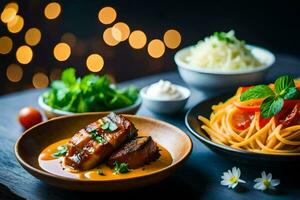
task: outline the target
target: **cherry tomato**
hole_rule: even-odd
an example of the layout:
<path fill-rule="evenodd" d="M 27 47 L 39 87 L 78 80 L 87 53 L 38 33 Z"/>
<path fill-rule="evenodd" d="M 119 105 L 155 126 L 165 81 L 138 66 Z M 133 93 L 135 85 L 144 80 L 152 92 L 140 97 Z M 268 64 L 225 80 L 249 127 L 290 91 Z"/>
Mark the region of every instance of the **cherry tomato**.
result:
<path fill-rule="evenodd" d="M 259 121 L 259 127 L 262 128 L 268 123 L 270 122 L 268 121 L 270 121 L 272 117 L 270 118 L 263 118 L 260 114 Z"/>
<path fill-rule="evenodd" d="M 254 86 L 243 86 L 245 87 L 241 87 L 241 91 L 242 93 L 246 91 L 250 88 Z"/>
<path fill-rule="evenodd" d="M 294 125 L 299 124 L 300 120 L 300 103 L 298 103 L 292 108 L 293 109 L 289 108 L 284 111 L 282 111 L 276 116 L 276 120 L 278 124 L 282 124 L 284 128 L 285 127 L 286 127 Z"/>
<path fill-rule="evenodd" d="M 22 126 L 26 129 L 27 129 L 41 122 L 42 122 L 42 116 L 38 110 L 34 108 L 30 107 L 25 107 L 21 109 L 18 116 L 18 119 Z"/>
<path fill-rule="evenodd" d="M 235 113 L 234 113 L 232 118 L 233 124 L 234 127 L 240 130 L 243 130 L 249 127 L 254 117 L 254 113 L 243 112 L 239 110 L 236 110 Z"/>

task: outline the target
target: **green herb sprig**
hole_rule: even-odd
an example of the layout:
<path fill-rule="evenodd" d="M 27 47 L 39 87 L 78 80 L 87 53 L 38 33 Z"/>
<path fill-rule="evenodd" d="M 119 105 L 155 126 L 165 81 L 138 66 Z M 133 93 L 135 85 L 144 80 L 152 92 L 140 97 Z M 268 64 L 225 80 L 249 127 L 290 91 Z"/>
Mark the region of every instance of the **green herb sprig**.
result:
<path fill-rule="evenodd" d="M 102 123 L 101 128 L 104 130 L 108 130 L 112 132 L 113 131 L 117 130 L 118 128 L 117 124 L 110 120 L 110 119 L 106 117 L 105 116 L 102 120 L 103 125 Z"/>
<path fill-rule="evenodd" d="M 51 155 L 55 158 L 58 158 L 62 156 L 66 155 L 66 154 L 68 150 L 67 145 L 61 145 L 57 147 L 57 151 Z"/>
<path fill-rule="evenodd" d="M 100 135 L 99 135 L 97 130 L 92 130 L 94 131 L 90 131 L 92 132 L 90 133 L 93 140 L 94 140 L 101 144 L 106 144 L 107 142 L 107 140 L 103 137 Z"/>
<path fill-rule="evenodd" d="M 225 32 L 214 32 L 214 33 L 213 35 L 219 39 L 221 41 L 223 41 L 229 43 L 234 43 L 235 41 L 233 37 L 227 33 Z"/>
<path fill-rule="evenodd" d="M 243 93 L 242 93 L 240 97 L 240 101 L 245 101 L 253 99 L 265 98 L 260 107 L 261 113 L 263 118 L 269 118 L 275 115 L 280 112 L 283 107 L 284 103 L 284 100 L 296 99 L 300 99 L 300 93 L 298 89 L 296 87 L 293 78 L 287 75 L 280 77 L 276 79 L 275 84 L 275 88 L 274 92 L 268 85 L 258 85 L 250 88 Z"/>
<path fill-rule="evenodd" d="M 129 170 L 128 165 L 127 163 L 121 163 L 117 161 L 116 161 L 113 163 L 114 167 L 114 174 L 126 173 L 130 172 L 130 168 Z"/>

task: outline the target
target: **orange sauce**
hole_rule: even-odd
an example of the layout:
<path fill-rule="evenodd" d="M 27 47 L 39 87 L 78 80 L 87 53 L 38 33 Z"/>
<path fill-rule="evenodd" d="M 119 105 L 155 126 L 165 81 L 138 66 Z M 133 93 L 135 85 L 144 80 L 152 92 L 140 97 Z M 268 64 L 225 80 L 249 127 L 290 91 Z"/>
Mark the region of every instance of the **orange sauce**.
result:
<path fill-rule="evenodd" d="M 41 168 L 48 172 L 65 177 L 78 179 L 93 180 L 103 180 L 122 179 L 141 176 L 151 173 L 166 167 L 173 162 L 172 157 L 168 151 L 163 147 L 159 145 L 160 153 L 161 154 L 160 158 L 155 161 L 140 168 L 132 170 L 130 172 L 122 174 L 114 174 L 113 169 L 110 169 L 105 163 L 101 164 L 95 168 L 90 170 L 78 172 L 71 172 L 63 168 L 62 164 L 62 158 L 56 158 L 51 155 L 56 152 L 58 146 L 66 144 L 71 139 L 64 139 L 48 146 L 40 153 L 39 158 L 39 164 Z M 99 174 L 100 169 L 104 175 Z"/>

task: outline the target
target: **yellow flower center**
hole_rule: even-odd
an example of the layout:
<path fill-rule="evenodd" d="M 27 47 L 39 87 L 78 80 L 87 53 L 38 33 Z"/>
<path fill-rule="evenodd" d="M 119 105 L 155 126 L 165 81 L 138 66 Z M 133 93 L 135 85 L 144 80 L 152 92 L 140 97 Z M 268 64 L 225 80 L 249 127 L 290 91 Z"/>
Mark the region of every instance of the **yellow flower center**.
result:
<path fill-rule="evenodd" d="M 230 178 L 230 182 L 235 183 L 238 181 L 237 177 L 235 176 L 233 176 Z"/>
<path fill-rule="evenodd" d="M 270 181 L 266 179 L 265 180 L 264 178 L 263 183 L 266 187 L 269 187 L 270 185 Z"/>

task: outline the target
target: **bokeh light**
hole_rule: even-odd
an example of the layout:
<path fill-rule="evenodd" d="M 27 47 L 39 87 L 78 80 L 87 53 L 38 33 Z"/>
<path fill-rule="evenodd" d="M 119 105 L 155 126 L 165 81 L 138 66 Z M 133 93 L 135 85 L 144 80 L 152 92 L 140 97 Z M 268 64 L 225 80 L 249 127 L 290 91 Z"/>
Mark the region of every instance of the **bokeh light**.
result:
<path fill-rule="evenodd" d="M 41 33 L 39 29 L 35 28 L 32 28 L 28 29 L 25 35 L 25 40 L 28 45 L 34 46 L 38 44 L 40 42 L 41 38 Z"/>
<path fill-rule="evenodd" d="M 13 20 L 17 13 L 17 11 L 13 8 L 5 8 L 1 14 L 1 20 L 3 23 L 7 23 Z"/>
<path fill-rule="evenodd" d="M 155 39 L 151 41 L 150 41 L 148 45 L 148 52 L 150 56 L 154 58 L 158 58 L 162 56 L 163 55 L 165 51 L 165 47 L 164 43 L 160 40 L 159 39 Z"/>
<path fill-rule="evenodd" d="M 135 49 L 139 49 L 143 48 L 146 44 L 147 40 L 147 38 L 144 32 L 140 30 L 136 30 L 132 32 L 129 37 L 129 43 L 131 47 Z"/>
<path fill-rule="evenodd" d="M 12 82 L 18 82 L 22 79 L 23 75 L 23 70 L 19 65 L 15 64 L 12 64 L 8 66 L 6 71 L 6 75 L 9 81 L 10 80 Z"/>
<path fill-rule="evenodd" d="M 46 6 L 44 10 L 44 14 L 46 18 L 51 20 L 56 18 L 60 15 L 61 11 L 61 7 L 59 3 L 56 2 L 52 2 L 50 3 Z"/>
<path fill-rule="evenodd" d="M 171 49 L 175 49 L 176 48 L 180 45 L 181 41 L 181 37 L 180 33 L 177 30 L 171 29 L 167 31 L 166 31 L 164 35 L 164 42 L 167 47 Z"/>
<path fill-rule="evenodd" d="M 5 7 L 5 9 L 12 8 L 16 11 L 16 14 L 18 12 L 19 8 L 18 4 L 15 2 L 10 2 L 12 3 L 8 3 Z"/>
<path fill-rule="evenodd" d="M 71 49 L 69 45 L 65 43 L 60 43 L 56 45 L 53 51 L 54 55 L 55 58 L 59 61 L 63 61 L 67 60 L 70 57 L 71 53 Z"/>
<path fill-rule="evenodd" d="M 128 38 L 130 33 L 130 29 L 128 25 L 126 23 L 122 22 L 119 22 L 115 24 L 112 28 L 112 36 L 118 41 L 124 41 Z"/>
<path fill-rule="evenodd" d="M 117 16 L 117 14 L 114 8 L 110 7 L 105 7 L 101 9 L 98 14 L 98 18 L 101 23 L 106 24 L 110 24 L 114 22 Z"/>
<path fill-rule="evenodd" d="M 22 17 L 18 15 L 17 15 L 12 19 L 14 20 L 12 20 L 7 23 L 7 27 L 10 32 L 13 33 L 17 33 L 21 31 L 24 25 L 24 21 L 23 17 Z"/>
<path fill-rule="evenodd" d="M 61 69 L 60 68 L 56 68 L 52 70 L 50 74 L 50 79 L 51 81 L 60 79 L 61 71 Z"/>
<path fill-rule="evenodd" d="M 13 42 L 9 37 L 5 36 L 4 36 L 0 38 L 0 53 L 2 54 L 6 54 L 10 52 L 13 46 Z"/>
<path fill-rule="evenodd" d="M 34 87 L 38 89 L 47 87 L 49 84 L 49 80 L 46 74 L 42 73 L 43 72 L 39 72 L 35 74 L 34 75 L 32 79 L 32 83 Z"/>
<path fill-rule="evenodd" d="M 112 33 L 112 28 L 110 27 L 111 28 L 107 28 L 103 33 L 103 39 L 106 44 L 110 46 L 114 46 L 118 44 L 119 42 L 119 41 L 115 39 Z M 119 36 L 119 39 L 121 39 L 121 34 L 119 30 L 118 32 L 118 29 L 117 28 L 114 32 L 115 36 L 117 37 L 118 34 Z M 117 33 L 119 32 L 119 34 Z"/>
<path fill-rule="evenodd" d="M 17 50 L 16 53 L 16 57 L 19 63 L 23 64 L 27 64 L 31 61 L 33 57 L 33 53 L 32 49 L 28 46 L 26 45 L 22 45 L 24 46 L 20 46 Z"/>
<path fill-rule="evenodd" d="M 92 72 L 98 72 L 102 70 L 100 69 L 102 69 L 104 65 L 104 61 L 102 57 L 98 54 L 92 54 L 89 56 L 88 57 L 86 61 L 87 68 Z"/>
<path fill-rule="evenodd" d="M 76 42 L 77 40 L 75 35 L 71 33 L 64 33 L 62 37 L 61 36 L 61 41 L 68 44 L 70 47 L 74 47 L 76 44 Z"/>

